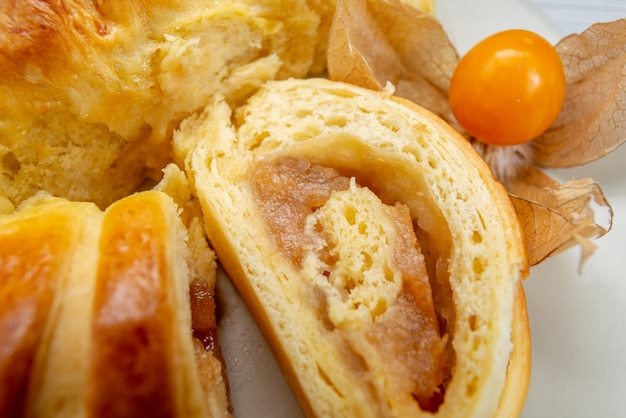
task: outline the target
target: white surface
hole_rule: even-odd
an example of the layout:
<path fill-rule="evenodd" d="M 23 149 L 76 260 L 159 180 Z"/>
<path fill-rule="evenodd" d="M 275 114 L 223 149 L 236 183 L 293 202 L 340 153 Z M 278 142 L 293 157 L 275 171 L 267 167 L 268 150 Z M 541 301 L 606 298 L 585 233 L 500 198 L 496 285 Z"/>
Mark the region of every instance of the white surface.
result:
<path fill-rule="evenodd" d="M 459 52 L 464 53 L 478 41 L 485 37 L 502 30 L 517 28 L 527 29 L 537 32 L 553 43 L 561 39 L 561 32 L 556 25 L 543 16 L 536 7 L 526 0 L 435 0 L 436 15 L 442 23 Z"/>
<path fill-rule="evenodd" d="M 530 0 L 565 34 L 578 33 L 587 28 L 591 23 L 614 20 L 617 17 L 626 17 L 626 1 L 622 0 Z"/>
<path fill-rule="evenodd" d="M 561 179 L 591 177 L 601 184 L 614 210 L 614 229 L 606 236 L 596 242 L 598 249 L 584 267 L 582 275 L 577 273 L 579 251 L 574 249 L 548 260 L 532 270 L 526 286 L 533 341 L 533 367 L 530 391 L 522 417 L 600 417 L 605 418 L 623 416 L 622 398 L 626 395 L 626 237 L 626 173 L 621 167 L 626 159 L 626 145 L 606 157 L 587 166 L 551 173 Z M 221 277 L 218 289 L 228 305 L 222 306 L 221 337 L 230 380 L 235 418 L 300 418 L 303 414 L 253 321 L 227 281 Z M 524 0 L 437 0 L 437 14 L 461 53 L 477 41 L 496 31 L 511 28 L 524 28 L 536 31 L 552 42 L 558 41 L 564 32 L 562 27 L 550 22 L 530 3 Z"/>

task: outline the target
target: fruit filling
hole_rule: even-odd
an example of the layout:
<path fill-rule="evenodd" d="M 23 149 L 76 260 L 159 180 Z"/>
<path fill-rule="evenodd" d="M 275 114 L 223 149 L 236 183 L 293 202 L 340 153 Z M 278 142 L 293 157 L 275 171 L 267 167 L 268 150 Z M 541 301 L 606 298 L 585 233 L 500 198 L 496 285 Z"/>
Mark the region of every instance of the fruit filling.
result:
<path fill-rule="evenodd" d="M 373 376 L 381 375 L 388 376 L 383 388 L 372 382 L 373 396 L 390 397 L 401 403 L 417 402 L 422 409 L 436 410 L 442 398 L 444 380 L 449 370 L 445 331 L 440 329 L 440 322 L 435 310 L 430 280 L 408 207 L 399 202 L 394 205 L 384 204 L 375 193 L 333 168 L 312 164 L 306 159 L 285 158 L 259 162 L 249 174 L 249 180 L 267 226 L 277 246 L 296 268 L 306 272 L 303 276 L 315 290 L 309 294 L 319 295 L 316 302 L 325 332 L 342 336 L 336 338 L 349 350 L 340 350 L 360 360 L 345 363 L 362 365 Z"/>

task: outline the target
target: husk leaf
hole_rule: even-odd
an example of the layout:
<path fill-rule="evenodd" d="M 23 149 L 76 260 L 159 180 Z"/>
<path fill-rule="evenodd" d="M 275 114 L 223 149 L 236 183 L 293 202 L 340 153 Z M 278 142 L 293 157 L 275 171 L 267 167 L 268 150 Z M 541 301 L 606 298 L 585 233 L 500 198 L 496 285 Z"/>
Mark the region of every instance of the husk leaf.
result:
<path fill-rule="evenodd" d="M 602 236 L 610 230 L 612 221 L 612 210 L 599 185 L 589 178 L 560 183 L 541 171 L 531 167 L 525 176 L 521 176 L 509 184 L 509 193 L 524 232 L 530 265 L 536 265 L 548 257 L 559 253 L 577 244 L 581 246 L 580 270 L 587 259 L 593 252 L 595 247 L 591 240 Z M 596 223 L 593 206 L 606 209 L 608 216 L 607 227 Z"/>
<path fill-rule="evenodd" d="M 548 131 L 532 142 L 535 152 L 535 164 L 546 167 L 568 167 L 580 165 L 598 159 L 616 148 L 626 140 L 626 18 L 612 22 L 595 24 L 581 34 L 570 35 L 559 42 L 556 46 L 564 66 L 567 84 L 565 103 L 559 116 Z"/>
<path fill-rule="evenodd" d="M 455 123 L 447 99 L 447 94 L 451 77 L 458 61 L 458 55 L 440 23 L 432 15 L 409 4 L 396 0 L 339 0 L 329 38 L 328 61 L 328 72 L 331 79 L 350 83 L 372 89 L 381 89 L 389 82 L 395 86 L 395 94 L 413 101 L 429 109 L 450 123 Z"/>

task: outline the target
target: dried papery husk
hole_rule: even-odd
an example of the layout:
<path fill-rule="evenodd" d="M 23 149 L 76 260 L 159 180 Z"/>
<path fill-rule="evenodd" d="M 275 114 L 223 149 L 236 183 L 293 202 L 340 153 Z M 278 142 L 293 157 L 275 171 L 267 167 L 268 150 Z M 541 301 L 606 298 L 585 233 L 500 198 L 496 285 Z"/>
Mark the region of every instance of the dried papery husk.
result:
<path fill-rule="evenodd" d="M 594 24 L 581 34 L 570 35 L 559 42 L 556 47 L 564 66 L 567 84 L 565 102 L 558 118 L 544 134 L 532 142 L 535 152 L 534 161 L 536 165 L 547 167 L 568 167 L 580 165 L 602 157 L 626 141 L 626 18 L 611 22 Z"/>
<path fill-rule="evenodd" d="M 612 210 L 599 185 L 590 179 L 573 180 L 561 183 L 532 165 L 533 146 L 529 143 L 512 146 L 495 146 L 473 141 L 474 147 L 490 167 L 496 178 L 502 182 L 509 193 L 524 232 L 530 265 L 536 265 L 548 257 L 559 253 L 577 244 L 581 246 L 581 255 L 579 270 L 596 248 L 591 240 L 600 237 L 609 231 L 612 221 Z M 605 209 L 608 214 L 607 226 L 602 226 L 596 222 L 593 206 Z"/>
<path fill-rule="evenodd" d="M 610 230 L 612 223 L 612 209 L 599 184 L 588 178 L 561 183 L 544 172 L 533 166 L 534 148 L 531 142 L 514 146 L 499 146 L 489 145 L 473 140 L 473 146 L 490 167 L 496 178 L 503 183 L 509 193 L 525 234 L 525 241 L 529 257 L 529 265 L 536 265 L 548 257 L 559 253 L 575 245 L 580 245 L 581 253 L 579 272 L 588 257 L 592 255 L 596 247 L 591 241 L 604 235 Z M 595 215 L 599 208 L 605 211 L 608 219 L 605 226 L 599 225 Z"/>
<path fill-rule="evenodd" d="M 379 46 L 386 43 L 383 34 L 378 29 L 374 18 L 367 7 L 363 7 L 368 0 L 339 0 L 329 36 L 329 47 L 327 56 L 329 77 L 336 81 L 344 81 L 359 86 L 374 90 L 379 90 L 383 87 L 374 73 L 374 69 L 370 66 L 370 62 L 375 63 L 381 61 L 381 58 L 371 59 L 372 55 L 380 57 L 392 51 L 392 47 L 387 45 Z M 389 58 L 395 61 L 393 52 Z M 367 53 L 370 57 L 369 61 L 366 57 Z"/>
<path fill-rule="evenodd" d="M 414 5 L 420 3 L 415 1 L 385 0 L 339 0 L 329 38 L 328 61 L 328 72 L 331 79 L 345 82 L 372 89 L 381 89 L 389 82 L 395 86 L 395 94 L 413 101 L 427 108 L 440 116 L 449 123 L 455 124 L 448 102 L 447 97 L 450 80 L 459 58 L 456 50 L 446 34 L 442 26 L 435 17 Z"/>
<path fill-rule="evenodd" d="M 591 240 L 602 236 L 610 230 L 612 223 L 612 210 L 599 185 L 591 179 L 572 180 L 561 183 L 536 168 L 531 167 L 524 176 L 520 176 L 508 184 L 508 190 L 525 234 L 525 238 L 530 264 L 536 265 L 548 257 L 559 253 L 575 245 L 580 245 L 581 249 L 580 270 L 588 257 L 593 253 L 595 246 Z M 593 206 L 606 209 L 608 217 L 606 226 L 602 226 L 596 222 Z"/>

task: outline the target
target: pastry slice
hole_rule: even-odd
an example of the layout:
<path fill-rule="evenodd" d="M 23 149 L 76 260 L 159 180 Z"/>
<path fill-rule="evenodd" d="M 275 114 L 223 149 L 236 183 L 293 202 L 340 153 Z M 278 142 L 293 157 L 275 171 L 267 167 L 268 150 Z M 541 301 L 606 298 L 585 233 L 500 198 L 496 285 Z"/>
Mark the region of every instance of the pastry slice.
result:
<path fill-rule="evenodd" d="M 393 97 L 390 91 L 376 92 L 322 79 L 271 81 L 239 108 L 232 109 L 224 100 L 215 99 L 202 113 L 185 121 L 174 137 L 176 159 L 185 167 L 201 203 L 208 236 L 219 259 L 254 316 L 276 356 L 306 415 L 310 417 L 464 417 L 515 416 L 522 409 L 529 378 L 528 324 L 520 280 L 527 274 L 527 262 L 518 222 L 506 192 L 464 138 L 430 112 Z"/>
<path fill-rule="evenodd" d="M 181 210 L 170 196 L 160 191 L 148 191 L 129 196 L 114 203 L 103 212 L 93 204 L 72 202 L 42 194 L 30 199 L 16 213 L 0 216 L 0 270 L 3 274 L 0 285 L 0 330 L 4 343 L 0 356 L 0 416 L 66 417 L 145 417 L 223 417 L 231 415 L 225 376 L 219 351 L 214 303 L 215 261 L 198 219 Z"/>
<path fill-rule="evenodd" d="M 64 284 L 64 278 L 71 274 L 74 256 L 80 245 L 81 237 L 92 217 L 99 217 L 99 211 L 94 205 L 87 203 L 72 203 L 58 199 L 46 199 L 46 204 L 41 203 L 26 206 L 18 213 L 10 215 L 0 215 L 0 334 L 2 342 L 0 346 L 0 416 L 23 417 L 30 378 L 35 371 L 33 365 L 38 348 L 44 345 L 47 325 L 55 303 L 55 298 Z"/>
<path fill-rule="evenodd" d="M 222 94 L 234 102 L 243 100 L 268 79 L 299 77 L 324 71 L 326 46 L 336 0 L 233 0 L 155 1 L 137 0 L 100 2 L 89 0 L 20 0 L 0 3 L 0 192 L 17 205 L 40 190 L 72 200 L 94 201 L 102 208 L 160 178 L 161 170 L 168 161 L 172 130 L 183 118 L 204 107 L 215 94 Z"/>

